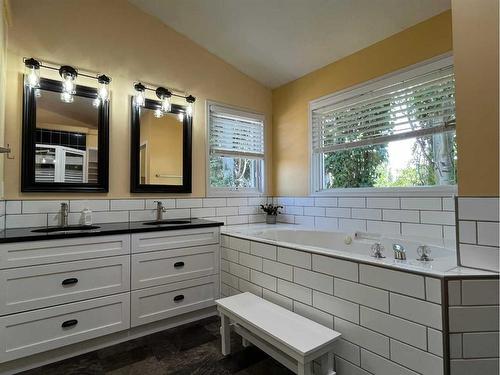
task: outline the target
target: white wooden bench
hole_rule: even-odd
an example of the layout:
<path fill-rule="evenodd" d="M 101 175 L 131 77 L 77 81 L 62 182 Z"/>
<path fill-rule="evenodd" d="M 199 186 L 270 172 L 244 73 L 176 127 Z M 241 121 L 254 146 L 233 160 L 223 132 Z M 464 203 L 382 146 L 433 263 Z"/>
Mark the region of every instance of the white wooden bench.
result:
<path fill-rule="evenodd" d="M 242 337 L 244 347 L 248 341 L 299 375 L 312 375 L 313 360 L 321 359 L 322 374 L 329 375 L 334 375 L 332 345 L 341 335 L 337 332 L 254 295 L 247 292 L 229 297 L 216 300 L 221 319 L 222 353 L 226 355 L 230 354 L 230 334 L 231 328 Z"/>

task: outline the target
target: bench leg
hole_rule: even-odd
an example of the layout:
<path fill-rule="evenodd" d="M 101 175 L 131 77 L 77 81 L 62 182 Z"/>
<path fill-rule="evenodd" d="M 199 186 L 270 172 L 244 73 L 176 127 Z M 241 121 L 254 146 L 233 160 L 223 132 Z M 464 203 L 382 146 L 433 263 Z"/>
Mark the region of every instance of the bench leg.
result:
<path fill-rule="evenodd" d="M 321 358 L 321 374 L 324 375 L 330 375 L 334 374 L 333 368 L 334 360 L 334 356 L 332 352 L 331 352 L 324 354 Z"/>
<path fill-rule="evenodd" d="M 297 374 L 300 375 L 312 375 L 312 367 L 313 363 L 312 361 L 310 362 L 305 364 L 298 362 L 298 370 Z"/>
<path fill-rule="evenodd" d="M 224 356 L 229 355 L 231 350 L 230 345 L 230 329 L 229 318 L 223 314 L 221 314 L 221 330 L 220 328 L 222 347 L 222 353 Z"/>

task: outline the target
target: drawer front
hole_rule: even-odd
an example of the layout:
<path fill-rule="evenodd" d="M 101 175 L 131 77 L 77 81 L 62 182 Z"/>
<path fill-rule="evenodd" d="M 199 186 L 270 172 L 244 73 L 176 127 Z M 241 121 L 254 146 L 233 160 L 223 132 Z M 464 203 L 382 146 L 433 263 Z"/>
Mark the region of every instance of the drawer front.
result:
<path fill-rule="evenodd" d="M 130 255 L 88 260 L 2 270 L 0 270 L 0 315 L 8 314 L 71 302 L 124 292 L 130 290 Z"/>
<path fill-rule="evenodd" d="M 53 263 L 119 255 L 130 254 L 130 235 L 100 236 L 69 239 L 60 239 L 11 243 L 5 244 L 0 244 L 0 269 L 19 267 Z"/>
<path fill-rule="evenodd" d="M 127 329 L 130 325 L 130 305 L 129 292 L 116 295 L 28 312 L 6 316 L 0 318 L 0 361 L 3 362 L 49 350 Z"/>
<path fill-rule="evenodd" d="M 217 276 L 210 276 L 203 278 L 139 290 L 131 292 L 131 326 L 133 327 L 183 314 L 189 312 L 215 305 L 214 300 L 218 297 Z"/>
<path fill-rule="evenodd" d="M 208 245 L 195 247 L 168 250 L 136 254 L 132 254 L 132 289 L 137 289 L 154 286 L 217 274 L 219 269 L 219 245 Z"/>
<path fill-rule="evenodd" d="M 154 232 L 132 234 L 132 253 L 137 253 L 164 250 L 178 248 L 215 244 L 219 243 L 219 227 L 209 227 L 207 228 L 202 228 Z"/>

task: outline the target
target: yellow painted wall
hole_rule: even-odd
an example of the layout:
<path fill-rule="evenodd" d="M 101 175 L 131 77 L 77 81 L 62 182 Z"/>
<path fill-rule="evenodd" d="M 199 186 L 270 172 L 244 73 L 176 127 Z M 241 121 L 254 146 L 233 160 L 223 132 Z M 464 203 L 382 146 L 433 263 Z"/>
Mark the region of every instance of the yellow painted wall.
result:
<path fill-rule="evenodd" d="M 456 81 L 456 91 L 457 139 L 459 156 L 458 163 L 459 195 L 466 196 L 499 196 L 499 4 L 498 0 L 475 0 L 472 5 L 470 0 L 452 0 L 454 50 Z"/>
<path fill-rule="evenodd" d="M 273 90 L 273 176 L 274 194 L 279 195 L 307 195 L 309 186 L 308 103 L 320 97 L 378 77 L 447 52 L 452 51 L 452 28 L 451 11 L 447 11 L 403 31 L 283 86 Z"/>
<path fill-rule="evenodd" d="M 271 128 L 271 91 L 167 26 L 157 19 L 144 13 L 125 0 L 88 0 L 84 1 L 68 0 L 17 0 L 12 2 L 12 25 L 9 30 L 7 75 L 6 126 L 5 133 L 6 141 L 12 145 L 15 160 L 5 159 L 5 196 L 9 199 L 23 198 L 30 199 L 64 197 L 126 198 L 134 194 L 129 194 L 130 137 L 130 96 L 133 92 L 132 83 L 136 80 L 183 89 L 196 97 L 193 127 L 193 196 L 205 196 L 205 100 L 209 99 L 246 108 L 266 115 L 268 148 L 270 152 Z M 109 74 L 113 78 L 112 85 L 110 144 L 110 192 L 106 194 L 20 194 L 21 129 L 22 109 L 22 57 L 33 56 L 44 60 Z M 80 83 L 88 85 L 93 83 L 82 79 Z"/>

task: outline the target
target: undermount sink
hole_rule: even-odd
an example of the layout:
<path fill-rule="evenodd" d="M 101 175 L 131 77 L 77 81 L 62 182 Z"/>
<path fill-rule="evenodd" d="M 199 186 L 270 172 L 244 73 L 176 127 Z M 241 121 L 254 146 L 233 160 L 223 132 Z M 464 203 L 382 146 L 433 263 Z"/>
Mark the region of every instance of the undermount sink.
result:
<path fill-rule="evenodd" d="M 99 226 L 91 225 L 84 226 L 82 225 L 80 226 L 56 227 L 41 228 L 39 229 L 32 230 L 32 232 L 39 233 L 54 233 L 59 232 L 78 231 L 85 231 L 90 230 L 97 229 L 101 228 Z"/>
<path fill-rule="evenodd" d="M 187 224 L 191 223 L 191 220 L 180 220 L 170 219 L 167 219 L 163 220 L 158 220 L 146 222 L 143 223 L 143 225 L 166 225 L 183 224 Z"/>

